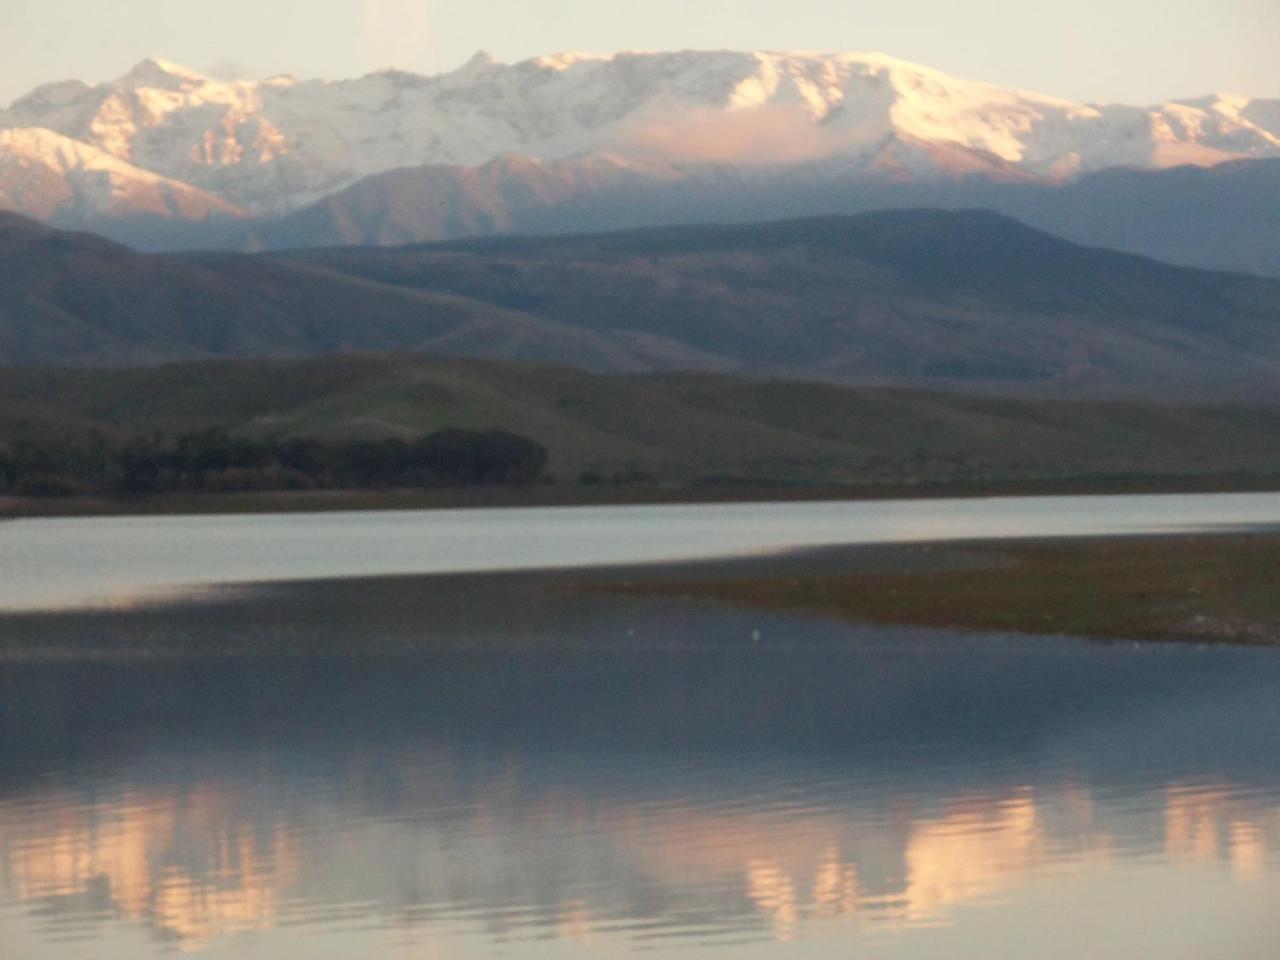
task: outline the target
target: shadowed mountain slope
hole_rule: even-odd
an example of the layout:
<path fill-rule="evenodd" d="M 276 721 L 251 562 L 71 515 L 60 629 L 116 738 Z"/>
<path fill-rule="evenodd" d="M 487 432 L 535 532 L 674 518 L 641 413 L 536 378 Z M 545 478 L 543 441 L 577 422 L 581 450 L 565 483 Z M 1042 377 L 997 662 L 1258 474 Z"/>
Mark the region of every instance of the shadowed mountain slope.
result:
<path fill-rule="evenodd" d="M 1061 189 L 1041 188 L 1008 191 L 1010 200 L 1003 210 L 1037 227 L 1078 242 L 1134 252 L 1180 264 L 1280 276 L 1280 158 L 1224 163 L 1207 169 L 1187 166 L 1153 172 L 1120 168 L 1095 173 Z"/>
<path fill-rule="evenodd" d="M 478 167 L 431 166 L 402 169 L 374 176 L 286 217 L 233 225 L 204 224 L 186 237 L 156 233 L 152 222 L 122 236 L 152 246 L 174 243 L 276 250 L 308 246 L 382 246 L 512 234 L 565 234 L 688 223 L 727 223 L 925 207 L 944 209 L 990 208 L 1069 240 L 1198 267 L 1280 276 L 1280 158 L 1239 161 L 1208 168 L 1180 167 L 1164 170 L 1108 169 L 1066 184 L 1033 182 L 1005 171 L 959 169 L 954 175 L 915 182 L 897 170 L 905 143 L 895 152 L 887 145 L 873 168 L 826 161 L 801 166 L 748 169 L 725 166 L 625 162 L 611 157 L 582 157 L 543 163 L 519 157 L 503 157 Z"/>

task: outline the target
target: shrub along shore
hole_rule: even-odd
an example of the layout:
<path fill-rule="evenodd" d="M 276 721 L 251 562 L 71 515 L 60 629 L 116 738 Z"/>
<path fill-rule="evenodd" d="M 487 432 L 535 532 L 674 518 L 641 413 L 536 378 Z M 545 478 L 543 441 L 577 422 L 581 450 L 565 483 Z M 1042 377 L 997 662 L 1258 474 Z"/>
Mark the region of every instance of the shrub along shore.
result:
<path fill-rule="evenodd" d="M 97 433 L 81 446 L 24 440 L 0 452 L 0 492 L 17 498 L 97 496 L 135 497 L 195 493 L 237 493 L 270 491 L 361 490 L 534 484 L 542 477 L 548 456 L 541 444 L 505 431 L 442 430 L 409 442 L 399 439 L 331 441 L 303 438 L 252 440 L 211 429 L 173 437 L 158 433 L 113 444 Z"/>

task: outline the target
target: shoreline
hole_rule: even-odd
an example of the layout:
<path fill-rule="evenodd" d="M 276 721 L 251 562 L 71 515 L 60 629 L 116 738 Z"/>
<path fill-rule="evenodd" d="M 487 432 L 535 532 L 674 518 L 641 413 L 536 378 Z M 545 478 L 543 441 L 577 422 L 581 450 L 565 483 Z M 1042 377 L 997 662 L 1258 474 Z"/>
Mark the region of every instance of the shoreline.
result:
<path fill-rule="evenodd" d="M 470 509 L 782 502 L 801 502 L 1056 496 L 1100 496 L 1138 494 L 1280 493 L 1280 476 L 1225 474 L 1221 475 L 1145 475 L 1031 479 L 895 482 L 837 485 L 801 485 L 747 482 L 623 485 L 555 485 L 421 489 L 281 491 L 230 493 L 184 493 L 134 497 L 38 497 L 0 496 L 0 520 L 63 517 L 293 513 L 443 509 Z"/>
<path fill-rule="evenodd" d="M 547 642 L 530 636 L 560 637 L 560 627 L 592 611 L 612 622 L 642 622 L 655 610 L 732 610 L 884 627 L 921 628 L 977 637 L 1051 637 L 1103 643 L 1128 642 L 1280 647 L 1280 539 L 1280 529 L 1264 527 L 1248 531 L 869 544 L 824 547 L 713 559 L 522 571 L 388 575 L 246 584 L 126 609 L 88 607 L 41 611 L 0 611 L 7 657 L 44 650 L 50 636 L 97 637 L 88 648 L 76 641 L 68 659 L 118 656 L 144 637 L 148 656 L 277 655 L 332 653 L 360 656 L 435 651 L 437 629 L 469 648 L 535 652 Z M 331 650 L 308 633 L 318 624 L 336 633 Z M 378 642 L 348 646 L 349 631 L 355 627 Z M 299 647 L 277 646 L 278 637 L 298 637 Z"/>

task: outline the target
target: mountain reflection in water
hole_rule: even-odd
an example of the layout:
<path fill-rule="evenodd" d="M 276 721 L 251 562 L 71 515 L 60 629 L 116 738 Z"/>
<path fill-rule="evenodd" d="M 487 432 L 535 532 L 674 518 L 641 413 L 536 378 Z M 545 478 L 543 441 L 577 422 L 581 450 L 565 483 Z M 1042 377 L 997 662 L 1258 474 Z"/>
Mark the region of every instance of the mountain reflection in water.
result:
<path fill-rule="evenodd" d="M 556 650 L 443 648 L 398 656 L 245 657 L 124 663 L 3 663 L 0 677 L 0 956 L 144 958 L 176 949 L 208 956 L 291 957 L 477 955 L 559 956 L 586 946 L 733 956 L 787 949 L 810 955 L 931 956 L 1190 956 L 1273 957 L 1280 941 L 1270 910 L 1280 892 L 1280 662 L 1272 651 L 1104 648 L 1048 640 L 966 640 L 715 610 L 670 616 L 651 604 L 668 631 L 781 638 L 778 642 Z M 572 627 L 588 636 L 605 626 L 588 618 Z"/>

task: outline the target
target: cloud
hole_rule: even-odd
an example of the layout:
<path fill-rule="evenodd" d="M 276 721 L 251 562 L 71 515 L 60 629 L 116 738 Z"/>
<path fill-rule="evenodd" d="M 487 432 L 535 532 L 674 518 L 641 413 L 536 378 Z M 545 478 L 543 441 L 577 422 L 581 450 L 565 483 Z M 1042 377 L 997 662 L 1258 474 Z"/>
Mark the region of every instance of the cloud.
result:
<path fill-rule="evenodd" d="M 204 71 L 205 75 L 217 80 L 226 82 L 248 78 L 251 72 L 240 62 L 232 58 L 224 57 L 209 65 Z"/>
<path fill-rule="evenodd" d="M 367 59 L 382 66 L 407 67 L 422 59 L 431 20 L 432 0 L 362 0 L 362 46 Z"/>
<path fill-rule="evenodd" d="M 819 124 L 803 105 L 789 106 L 767 106 L 728 112 L 711 108 L 681 108 L 651 111 L 627 124 L 616 137 L 612 148 L 627 155 L 680 162 L 788 163 L 820 158 L 836 152 L 842 145 L 841 140 Z"/>

